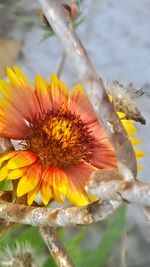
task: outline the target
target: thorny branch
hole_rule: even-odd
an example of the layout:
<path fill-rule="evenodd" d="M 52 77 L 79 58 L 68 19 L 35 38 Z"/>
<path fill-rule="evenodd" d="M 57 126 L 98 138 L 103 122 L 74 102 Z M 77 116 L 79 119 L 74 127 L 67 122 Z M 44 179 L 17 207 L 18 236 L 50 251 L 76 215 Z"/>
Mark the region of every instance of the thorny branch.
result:
<path fill-rule="evenodd" d="M 73 63 L 78 75 L 80 80 L 84 86 L 87 91 L 87 95 L 91 101 L 94 108 L 97 113 L 99 119 L 102 123 L 107 133 L 115 148 L 118 162 L 126 165 L 126 167 L 130 169 L 136 178 L 136 161 L 134 152 L 129 140 L 125 132 L 113 107 L 109 101 L 104 86 L 102 79 L 100 79 L 95 70 L 90 60 L 86 51 L 78 37 L 72 25 L 66 15 L 63 9 L 59 0 L 39 0 L 39 1 L 47 19 L 53 30 L 58 36 L 62 42 L 64 46 L 66 52 L 70 58 L 71 64 Z"/>

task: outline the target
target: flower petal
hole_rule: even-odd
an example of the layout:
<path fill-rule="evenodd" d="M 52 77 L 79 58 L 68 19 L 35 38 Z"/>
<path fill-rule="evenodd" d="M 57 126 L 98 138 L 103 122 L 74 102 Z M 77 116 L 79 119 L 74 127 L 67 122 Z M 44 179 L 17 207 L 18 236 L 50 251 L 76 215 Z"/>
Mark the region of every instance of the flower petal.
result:
<path fill-rule="evenodd" d="M 90 124 L 89 129 L 91 133 L 91 134 L 95 139 L 95 143 L 97 145 L 93 148 L 91 152 L 90 163 L 96 167 L 101 169 L 106 168 L 116 167 L 117 165 L 117 161 L 115 151 L 112 145 L 109 140 L 107 135 L 102 127 L 99 123 L 100 122 L 97 122 Z"/>
<path fill-rule="evenodd" d="M 138 172 L 139 171 L 143 170 L 143 166 L 138 164 L 137 167 Z"/>
<path fill-rule="evenodd" d="M 135 154 L 137 159 L 143 158 L 144 156 L 145 155 L 143 151 L 139 149 L 135 149 Z"/>
<path fill-rule="evenodd" d="M 7 74 L 9 79 L 12 84 L 17 85 L 18 85 L 18 86 L 23 84 L 24 85 L 28 85 L 28 86 L 30 85 L 26 77 L 23 73 L 19 68 L 18 66 L 14 66 L 14 72 L 11 68 L 7 67 Z"/>
<path fill-rule="evenodd" d="M 52 102 L 49 90 L 50 90 L 50 87 L 47 81 L 43 79 L 40 75 L 37 75 L 35 78 L 35 93 L 39 102 L 40 106 L 42 111 L 47 112 L 52 108 Z"/>
<path fill-rule="evenodd" d="M 45 168 L 43 172 L 42 179 L 42 183 L 40 187 L 40 191 L 44 205 L 47 205 L 52 197 L 53 197 L 51 185 L 51 173 L 50 168 Z"/>
<path fill-rule="evenodd" d="M 12 69 L 8 68 L 7 69 L 7 74 L 10 81 L 10 89 L 6 97 L 6 95 L 5 94 L 6 99 L 12 104 L 25 119 L 30 121 L 31 123 L 35 117 L 35 116 L 39 116 L 39 115 L 41 112 L 38 101 L 35 94 L 33 89 L 29 82 L 27 80 L 25 76 L 18 67 L 15 67 L 15 73 Z M 3 95 L 3 89 L 2 91 L 0 89 L 0 91 Z"/>
<path fill-rule="evenodd" d="M 65 109 L 66 107 L 67 109 L 68 101 L 68 91 L 66 86 L 62 81 L 58 79 L 57 75 L 53 74 L 51 77 L 50 89 L 51 93 L 52 100 L 53 104 L 53 107 L 60 107 Z"/>
<path fill-rule="evenodd" d="M 41 176 L 41 165 L 38 163 L 36 163 L 34 164 L 28 168 L 28 169 L 27 173 L 23 176 L 22 177 L 19 181 L 17 188 L 17 196 L 19 197 L 29 192 L 34 190 L 37 186 L 39 183 Z"/>
<path fill-rule="evenodd" d="M 51 168 L 51 185 L 54 199 L 58 202 L 63 203 L 64 201 L 64 197 L 63 199 L 62 195 L 66 196 L 68 189 L 68 181 L 67 176 L 64 171 L 56 167 L 52 167 L 54 168 Z"/>
<path fill-rule="evenodd" d="M 36 197 L 38 193 L 40 188 L 40 183 L 36 188 L 28 193 L 27 197 L 27 201 L 28 205 L 32 205 L 32 204 Z"/>
<path fill-rule="evenodd" d="M 121 119 L 123 119 L 125 117 L 125 113 L 118 111 L 120 112 L 117 112 L 118 117 Z"/>
<path fill-rule="evenodd" d="M 19 140 L 24 138 L 27 134 L 29 130 L 29 126 L 26 123 L 24 119 L 13 106 L 12 104 L 7 101 L 3 96 L 0 100 L 0 133 L 2 136 L 7 137 L 11 139 Z M 19 128 L 19 132 L 18 130 Z"/>
<path fill-rule="evenodd" d="M 0 167 L 3 163 L 4 162 L 15 156 L 20 152 L 18 151 L 14 151 L 6 153 L 0 157 Z"/>
<path fill-rule="evenodd" d="M 23 176 L 27 170 L 28 168 L 27 166 L 26 168 L 14 169 L 8 173 L 7 180 L 14 180 L 19 178 Z"/>
<path fill-rule="evenodd" d="M 92 172 L 96 170 L 97 169 L 88 164 L 84 163 L 79 163 L 81 164 L 76 164 L 76 165 L 65 168 L 65 171 L 68 177 L 68 181 L 69 183 L 68 188 L 67 197 L 73 204 L 78 206 L 87 205 L 89 202 L 91 198 L 85 191 L 85 186 L 89 178 L 89 177 L 92 173 Z"/>
<path fill-rule="evenodd" d="M 132 145 L 137 146 L 135 145 L 140 145 L 141 144 L 141 140 L 138 139 L 133 137 L 130 137 L 130 142 L 131 140 Z"/>
<path fill-rule="evenodd" d="M 29 150 L 25 150 L 27 151 L 19 151 L 19 153 L 17 153 L 17 155 L 13 157 L 8 161 L 7 166 L 7 167 L 9 170 L 14 169 L 21 168 L 32 164 L 37 160 L 37 156 L 32 152 Z"/>
<path fill-rule="evenodd" d="M 68 105 L 68 107 L 71 111 L 73 114 L 74 112 L 79 115 L 84 122 L 86 122 L 90 123 L 96 121 L 97 119 L 96 115 L 90 102 L 87 96 L 84 91 L 83 87 L 79 84 L 77 84 L 73 89 L 72 93 L 71 93 Z"/>
<path fill-rule="evenodd" d="M 5 165 L 1 168 L 0 169 L 0 182 L 6 179 L 8 174 L 8 170 L 6 165 Z"/>
<path fill-rule="evenodd" d="M 102 144 L 93 149 L 92 154 L 90 161 L 91 164 L 97 168 L 101 169 L 108 168 L 115 168 L 117 165 L 116 157 L 114 151 L 106 145 L 106 147 L 105 144 Z"/>
<path fill-rule="evenodd" d="M 137 130 L 133 121 L 131 120 L 122 119 L 121 122 L 123 125 L 123 126 L 125 129 L 128 135 L 129 136 L 133 135 L 137 133 Z"/>

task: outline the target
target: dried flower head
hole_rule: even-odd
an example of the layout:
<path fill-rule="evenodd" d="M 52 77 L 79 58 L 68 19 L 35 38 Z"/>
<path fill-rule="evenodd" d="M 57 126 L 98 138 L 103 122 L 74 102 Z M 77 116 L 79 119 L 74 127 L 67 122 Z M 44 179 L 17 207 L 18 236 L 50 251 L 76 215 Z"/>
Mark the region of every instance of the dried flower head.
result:
<path fill-rule="evenodd" d="M 126 114 L 126 118 L 129 119 L 139 122 L 143 124 L 146 124 L 146 120 L 145 119 L 142 115 L 137 106 L 137 102 L 140 96 L 141 97 L 144 93 L 144 91 L 142 90 L 137 90 L 131 83 L 127 86 L 126 87 L 121 84 L 117 81 L 113 81 L 106 85 L 108 91 L 112 96 L 112 101 L 114 106 L 117 111 L 123 112 Z"/>
<path fill-rule="evenodd" d="M 37 261 L 37 257 L 34 250 L 31 245 L 27 242 L 23 243 L 15 242 L 15 244 L 13 248 L 12 248 L 8 246 L 1 252 L 0 262 L 0 266 L 3 267 L 36 267 L 41 266 L 39 262 L 39 258 Z"/>

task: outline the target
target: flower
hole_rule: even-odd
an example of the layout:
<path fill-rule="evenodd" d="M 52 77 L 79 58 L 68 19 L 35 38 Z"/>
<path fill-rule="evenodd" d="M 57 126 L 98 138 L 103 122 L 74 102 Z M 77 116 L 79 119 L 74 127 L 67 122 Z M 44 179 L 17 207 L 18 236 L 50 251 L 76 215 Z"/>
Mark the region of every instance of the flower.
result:
<path fill-rule="evenodd" d="M 0 135 L 7 138 L 20 141 L 18 150 L 7 153 L 1 156 L 0 161 L 0 181 L 5 180 L 13 180 L 18 179 L 17 192 L 18 197 L 27 194 L 27 199 L 29 206 L 33 203 L 38 193 L 40 193 L 44 204 L 47 205 L 50 201 L 55 200 L 63 204 L 65 198 L 67 198 L 75 205 L 86 205 L 94 197 L 87 195 L 84 189 L 87 181 L 92 172 L 98 169 L 116 167 L 116 159 L 115 152 L 103 128 L 100 124 L 92 107 L 80 83 L 74 87 L 73 91 L 69 94 L 66 85 L 58 79 L 56 75 L 52 75 L 50 84 L 39 75 L 36 76 L 34 89 L 25 76 L 16 65 L 13 70 L 7 67 L 9 82 L 0 80 Z M 133 122 L 125 120 L 121 114 L 121 121 L 131 136 L 136 130 Z M 131 140 L 134 144 L 138 141 Z"/>
<path fill-rule="evenodd" d="M 120 100 L 120 96 L 121 92 L 119 90 L 118 93 L 118 98 L 116 93 L 115 97 L 113 92 L 113 94 L 110 94 L 109 92 L 109 99 L 111 103 L 115 106 L 117 114 L 120 119 L 121 122 L 123 126 L 126 131 L 131 143 L 133 146 L 133 147 L 141 144 L 141 140 L 138 139 L 133 136 L 136 135 L 137 131 L 134 120 L 135 121 L 137 121 L 137 117 L 133 116 L 132 117 L 133 119 L 128 118 L 129 113 L 131 109 L 130 108 L 130 103 L 129 106 L 126 102 L 126 106 L 125 109 L 123 104 L 122 103 L 122 108 L 121 110 L 119 104 L 117 107 L 116 102 L 117 104 Z M 144 153 L 142 150 L 135 148 L 134 149 L 135 155 L 138 160 L 144 157 Z M 139 164 L 137 166 L 137 170 L 140 171 L 143 169 L 143 166 Z M 126 113 L 122 111 L 126 110 Z M 140 112 L 137 113 L 140 114 Z M 123 100 L 122 101 L 123 103 Z M 135 108 L 136 110 L 136 107 Z M 144 121 L 144 118 L 143 119 Z"/>

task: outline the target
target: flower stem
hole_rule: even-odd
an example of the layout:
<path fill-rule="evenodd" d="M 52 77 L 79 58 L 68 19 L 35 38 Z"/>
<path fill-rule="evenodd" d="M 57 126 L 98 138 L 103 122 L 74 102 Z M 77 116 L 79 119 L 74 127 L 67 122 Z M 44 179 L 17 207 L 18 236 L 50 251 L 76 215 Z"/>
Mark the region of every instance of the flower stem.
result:
<path fill-rule="evenodd" d="M 64 67 L 66 59 L 66 55 L 65 50 L 62 55 L 62 56 L 59 67 L 57 73 L 58 78 L 60 78 L 60 77 L 62 74 Z"/>

